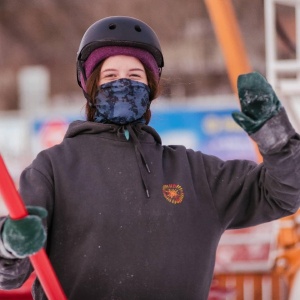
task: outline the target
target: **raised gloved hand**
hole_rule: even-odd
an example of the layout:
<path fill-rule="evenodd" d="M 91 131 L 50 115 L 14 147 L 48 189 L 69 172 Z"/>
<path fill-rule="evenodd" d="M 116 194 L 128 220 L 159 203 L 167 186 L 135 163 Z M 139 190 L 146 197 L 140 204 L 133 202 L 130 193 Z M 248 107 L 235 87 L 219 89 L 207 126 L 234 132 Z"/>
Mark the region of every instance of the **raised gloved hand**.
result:
<path fill-rule="evenodd" d="M 8 217 L 3 226 L 2 237 L 3 242 L 6 249 L 18 258 L 24 258 L 37 252 L 42 248 L 46 240 L 46 232 L 44 227 L 42 223 L 42 218 L 45 218 L 47 216 L 47 212 L 44 208 L 36 206 L 27 206 L 28 216 L 18 220 L 14 220 Z"/>
<path fill-rule="evenodd" d="M 256 72 L 254 72 L 238 76 L 238 93 L 241 105 L 241 112 L 233 112 L 232 116 L 235 121 L 239 125 L 250 135 L 254 133 L 260 129 L 265 123 L 265 122 L 278 113 L 281 107 L 281 104 L 276 95 L 272 87 L 262 75 Z"/>

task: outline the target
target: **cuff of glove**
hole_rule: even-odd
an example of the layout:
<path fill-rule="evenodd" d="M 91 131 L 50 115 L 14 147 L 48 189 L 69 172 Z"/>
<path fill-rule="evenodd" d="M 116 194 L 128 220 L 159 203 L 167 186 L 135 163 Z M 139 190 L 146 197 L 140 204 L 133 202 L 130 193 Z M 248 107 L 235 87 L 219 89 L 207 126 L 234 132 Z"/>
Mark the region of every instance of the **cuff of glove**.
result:
<path fill-rule="evenodd" d="M 263 154 L 275 152 L 281 149 L 295 133 L 295 131 L 289 120 L 287 115 L 285 109 L 282 107 L 277 115 L 268 120 L 259 130 L 251 135 L 250 136 L 257 144 L 260 151 Z"/>
<path fill-rule="evenodd" d="M 3 242 L 1 235 L 0 236 L 0 257 L 5 258 L 12 259 L 16 259 L 16 256 L 15 256 L 6 249 Z M 0 220 L 0 231 L 2 231 L 3 225 L 6 219 L 7 218 L 3 217 Z"/>

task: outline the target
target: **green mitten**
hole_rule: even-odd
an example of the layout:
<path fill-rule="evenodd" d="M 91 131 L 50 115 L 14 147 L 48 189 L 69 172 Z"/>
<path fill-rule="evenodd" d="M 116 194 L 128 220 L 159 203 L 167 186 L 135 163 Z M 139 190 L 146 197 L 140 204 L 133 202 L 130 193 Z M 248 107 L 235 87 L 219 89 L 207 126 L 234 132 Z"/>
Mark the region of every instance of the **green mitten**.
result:
<path fill-rule="evenodd" d="M 18 258 L 23 258 L 33 254 L 39 251 L 43 246 L 46 240 L 46 232 L 44 227 L 42 223 L 42 218 L 45 218 L 47 216 L 47 212 L 44 208 L 36 206 L 27 206 L 28 216 L 18 220 L 14 220 L 8 217 L 4 224 L 2 234 L 3 243 L 5 248 Z"/>
<path fill-rule="evenodd" d="M 251 134 L 259 130 L 265 123 L 265 122 L 278 113 L 281 107 L 281 104 L 276 95 L 272 87 L 262 75 L 256 72 L 246 74 L 238 76 L 238 93 L 240 101 L 241 107 L 241 112 L 233 112 L 232 116 L 235 121 L 239 125 L 249 134 Z"/>

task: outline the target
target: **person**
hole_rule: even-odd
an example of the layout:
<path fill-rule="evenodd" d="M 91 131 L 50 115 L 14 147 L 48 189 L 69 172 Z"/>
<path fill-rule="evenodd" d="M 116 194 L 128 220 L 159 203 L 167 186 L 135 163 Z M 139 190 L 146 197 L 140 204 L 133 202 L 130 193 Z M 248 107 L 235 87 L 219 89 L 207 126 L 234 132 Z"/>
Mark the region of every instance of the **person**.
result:
<path fill-rule="evenodd" d="M 241 110 L 232 113 L 234 119 L 258 145 L 264 161 L 259 164 L 246 160 L 224 160 L 181 146 L 163 146 L 158 134 L 149 124 L 151 117 L 151 101 L 159 95 L 161 73 L 164 61 L 158 38 L 153 30 L 146 24 L 138 19 L 122 16 L 115 16 L 99 20 L 88 28 L 81 41 L 77 59 L 77 80 L 86 98 L 86 121 L 76 121 L 71 123 L 61 144 L 42 151 L 20 176 L 20 194 L 28 208 L 29 215 L 21 220 L 13 220 L 8 217 L 1 218 L 0 269 L 0 285 L 3 290 L 20 287 L 32 271 L 28 257 L 44 247 L 65 293 L 70 300 L 94 299 L 207 299 L 213 275 L 216 251 L 221 236 L 225 230 L 253 226 L 295 213 L 298 209 L 300 201 L 300 138 L 290 123 L 285 110 L 270 84 L 261 74 L 255 72 L 240 75 L 237 81 Z M 34 299 L 47 299 L 37 279 L 33 288 Z"/>

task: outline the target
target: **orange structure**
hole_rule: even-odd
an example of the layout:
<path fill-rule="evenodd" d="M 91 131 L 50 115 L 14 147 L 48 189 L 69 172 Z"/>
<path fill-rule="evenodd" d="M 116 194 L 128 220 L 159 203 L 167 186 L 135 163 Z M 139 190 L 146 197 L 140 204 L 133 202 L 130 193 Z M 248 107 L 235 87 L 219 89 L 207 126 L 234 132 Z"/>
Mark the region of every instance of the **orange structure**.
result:
<path fill-rule="evenodd" d="M 220 46 L 223 54 L 228 74 L 232 88 L 235 94 L 237 94 L 237 79 L 239 75 L 251 72 L 252 68 L 247 55 L 244 45 L 231 1 L 232 0 L 205 0 L 206 5 Z M 257 148 L 256 144 L 254 144 L 258 162 L 263 161 Z"/>
<path fill-rule="evenodd" d="M 277 236 L 276 257 L 274 260 L 272 268 L 267 271 L 256 271 L 242 270 L 234 272 L 216 272 L 209 299 L 214 300 L 228 299 L 243 300 L 247 294 L 247 299 L 264 300 L 288 300 L 293 292 L 295 285 L 295 276 L 299 274 L 300 266 L 300 215 L 298 213 L 282 219 L 278 221 L 279 229 Z M 235 94 L 237 94 L 237 89 L 236 85 L 237 79 L 240 74 L 248 73 L 252 71 L 241 36 L 231 0 L 204 0 L 214 28 L 217 39 L 222 51 L 231 85 Z M 262 158 L 256 145 L 257 161 L 261 162 Z"/>
<path fill-rule="evenodd" d="M 221 47 L 226 65 L 231 85 L 234 92 L 237 93 L 237 88 L 236 86 L 237 78 L 240 74 L 252 72 L 252 68 L 247 56 L 239 28 L 231 1 L 232 0 L 205 0 L 206 6 L 208 10 L 219 44 Z"/>

